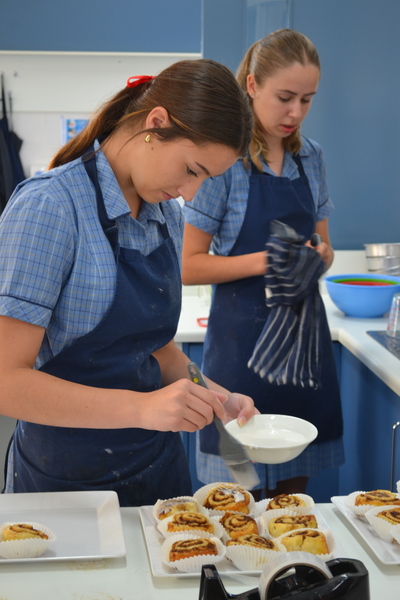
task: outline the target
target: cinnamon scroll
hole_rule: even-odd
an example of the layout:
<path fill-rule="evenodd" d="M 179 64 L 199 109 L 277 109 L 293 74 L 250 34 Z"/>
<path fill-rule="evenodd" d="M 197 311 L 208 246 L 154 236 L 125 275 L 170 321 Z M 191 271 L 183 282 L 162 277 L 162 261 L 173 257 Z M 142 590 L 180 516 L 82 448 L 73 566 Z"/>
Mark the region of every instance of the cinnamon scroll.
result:
<path fill-rule="evenodd" d="M 192 538 L 190 539 L 185 539 L 174 542 L 171 547 L 169 553 L 169 560 L 172 562 L 196 556 L 207 555 L 214 556 L 218 555 L 218 551 L 216 543 L 212 540 L 207 538 Z"/>
<path fill-rule="evenodd" d="M 220 519 L 220 523 L 224 528 L 228 536 L 233 539 L 238 538 L 239 536 L 251 534 L 258 534 L 258 526 L 256 520 L 252 517 L 248 515 L 229 512 L 225 512 L 223 516 Z"/>
<path fill-rule="evenodd" d="M 276 537 L 293 530 L 305 528 L 311 528 L 316 529 L 318 526 L 316 518 L 313 514 L 308 515 L 284 515 L 271 519 L 268 523 L 268 531 L 271 536 Z"/>
<path fill-rule="evenodd" d="M 247 535 L 238 536 L 237 538 L 228 540 L 226 543 L 227 547 L 234 545 L 245 545 L 264 550 L 271 550 L 278 551 L 278 547 L 274 541 L 264 537 L 257 534 L 249 534 Z"/>
<path fill-rule="evenodd" d="M 158 500 L 155 505 L 153 511 L 154 516 L 157 521 L 163 520 L 178 512 L 200 512 L 198 503 L 194 497 L 188 497 L 179 497 L 163 500 Z"/>
<path fill-rule="evenodd" d="M 240 513 L 249 514 L 249 507 L 251 498 L 249 493 L 242 486 L 231 483 L 223 483 L 213 488 L 209 493 L 203 502 L 203 506 L 208 509 L 223 511 L 242 512 Z"/>
<path fill-rule="evenodd" d="M 214 526 L 210 519 L 205 515 L 201 513 L 191 512 L 181 512 L 179 513 L 175 513 L 169 521 L 167 525 L 167 532 L 173 532 L 199 530 L 214 534 Z"/>
<path fill-rule="evenodd" d="M 48 540 L 48 535 L 42 531 L 33 527 L 31 524 L 21 523 L 15 523 L 9 525 L 3 529 L 2 534 L 2 541 L 25 540 L 25 539 L 38 538 Z"/>
<path fill-rule="evenodd" d="M 288 508 L 301 507 L 305 507 L 306 505 L 305 501 L 300 497 L 296 495 L 292 494 L 280 494 L 271 499 L 266 508 L 266 510 L 284 509 Z"/>
<path fill-rule="evenodd" d="M 376 514 L 377 517 L 389 522 L 390 524 L 395 525 L 399 525 L 400 523 L 400 508 L 394 508 L 390 509 L 384 510 Z"/>
<path fill-rule="evenodd" d="M 290 533 L 281 537 L 280 540 L 288 552 L 295 551 L 308 552 L 314 554 L 328 554 L 329 550 L 327 540 L 325 534 L 321 531 L 314 529 L 304 529 L 293 531 Z"/>
<path fill-rule="evenodd" d="M 355 499 L 355 505 L 357 506 L 368 505 L 372 506 L 393 505 L 400 505 L 400 499 L 398 495 L 388 490 L 382 490 L 378 489 L 378 490 L 371 491 L 358 494 Z"/>

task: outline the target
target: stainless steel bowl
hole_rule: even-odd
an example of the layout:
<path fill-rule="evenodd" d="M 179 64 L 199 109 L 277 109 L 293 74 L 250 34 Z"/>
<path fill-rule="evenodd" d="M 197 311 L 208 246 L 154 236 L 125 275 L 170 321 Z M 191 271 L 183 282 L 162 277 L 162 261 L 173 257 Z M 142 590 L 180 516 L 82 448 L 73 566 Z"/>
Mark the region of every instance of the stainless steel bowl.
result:
<path fill-rule="evenodd" d="M 400 270 L 400 255 L 398 256 L 382 256 L 366 257 L 368 271 L 392 272 L 394 270 Z"/>
<path fill-rule="evenodd" d="M 366 257 L 391 257 L 396 256 L 400 257 L 400 242 L 398 243 L 378 243 L 364 244 L 365 252 Z"/>

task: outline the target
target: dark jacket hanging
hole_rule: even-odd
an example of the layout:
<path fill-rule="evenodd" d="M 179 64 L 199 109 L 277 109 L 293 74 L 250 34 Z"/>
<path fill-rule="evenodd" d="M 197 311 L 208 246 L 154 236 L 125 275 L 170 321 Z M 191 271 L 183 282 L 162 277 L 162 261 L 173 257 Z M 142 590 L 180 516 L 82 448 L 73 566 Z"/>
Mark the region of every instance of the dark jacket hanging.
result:
<path fill-rule="evenodd" d="M 0 213 L 3 211 L 6 204 L 13 191 L 18 184 L 25 179 L 25 178 L 19 154 L 19 151 L 23 141 L 13 132 L 9 125 L 7 114 L 6 102 L 4 84 L 4 75 L 1 73 L 1 91 L 2 117 L 0 120 Z"/>

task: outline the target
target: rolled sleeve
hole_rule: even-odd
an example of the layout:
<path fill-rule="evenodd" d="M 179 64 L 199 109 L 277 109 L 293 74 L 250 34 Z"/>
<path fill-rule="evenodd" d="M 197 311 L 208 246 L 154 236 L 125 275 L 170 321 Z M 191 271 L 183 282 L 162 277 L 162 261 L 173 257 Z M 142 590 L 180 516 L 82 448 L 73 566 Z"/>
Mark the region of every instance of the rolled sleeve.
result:
<path fill-rule="evenodd" d="M 232 167 L 221 176 L 206 180 L 202 185 L 193 200 L 185 206 L 184 216 L 187 222 L 213 236 L 211 251 L 219 255 L 228 255 L 234 244 L 243 222 L 246 210 L 249 187 L 249 178 L 242 161 L 238 160 Z"/>
<path fill-rule="evenodd" d="M 196 194 L 193 200 L 185 204 L 183 208 L 186 222 L 212 235 L 217 233 L 224 216 L 228 194 L 226 177 L 222 175 L 221 176 L 205 180 Z"/>
<path fill-rule="evenodd" d="M 313 197 L 318 221 L 328 218 L 334 210 L 334 206 L 328 191 L 326 175 L 326 165 L 323 151 L 320 145 L 313 140 L 303 137 L 303 146 L 300 155 L 302 159 L 305 171 L 308 178 Z"/>
<path fill-rule="evenodd" d="M 61 289 L 73 262 L 75 232 L 71 226 L 71 219 L 67 219 L 62 207 L 51 199 L 51 195 L 44 191 L 38 192 L 33 181 L 25 186 L 6 209 L 2 217 L 0 231 L 0 314 L 22 319 L 31 323 L 47 327 L 51 317 L 51 313 L 58 300 Z M 25 201 L 29 195 L 29 202 Z"/>

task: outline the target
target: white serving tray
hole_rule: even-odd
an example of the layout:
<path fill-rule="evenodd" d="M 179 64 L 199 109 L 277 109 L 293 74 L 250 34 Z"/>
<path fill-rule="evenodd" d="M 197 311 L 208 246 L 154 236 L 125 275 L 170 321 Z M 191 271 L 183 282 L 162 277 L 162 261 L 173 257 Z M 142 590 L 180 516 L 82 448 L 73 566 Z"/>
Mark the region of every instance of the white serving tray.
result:
<path fill-rule="evenodd" d="M 4 563 L 15 563 L 70 560 L 75 561 L 94 560 L 126 556 L 126 550 L 122 527 L 120 507 L 117 494 L 112 491 L 78 491 L 73 492 L 21 493 L 0 495 L 0 524 L 7 521 L 16 522 L 34 522 L 44 524 L 55 532 L 57 539 L 46 550 L 44 554 L 36 558 L 4 559 L 0 558 L 0 565 Z"/>
<path fill-rule="evenodd" d="M 156 521 L 153 515 L 153 506 L 141 506 L 139 511 L 143 532 L 147 548 L 151 570 L 154 577 L 163 577 L 186 578 L 200 577 L 201 573 L 187 573 L 178 571 L 169 567 L 163 563 L 161 553 L 161 546 L 165 538 L 158 530 Z M 263 570 L 239 571 L 226 557 L 216 565 L 219 573 L 226 575 L 236 575 L 240 573 L 244 575 L 260 575 Z M 310 512 L 315 514 L 320 529 L 329 529 L 328 525 L 318 509 L 314 507 Z M 346 555 L 336 542 L 334 557 L 345 557 Z"/>
<path fill-rule="evenodd" d="M 373 528 L 368 522 L 357 517 L 347 505 L 346 502 L 347 496 L 335 496 L 331 498 L 332 503 L 336 506 L 346 519 L 356 530 L 376 556 L 383 564 L 390 565 L 396 565 L 400 564 L 400 545 L 396 543 L 390 543 L 383 540 L 379 537 Z"/>

